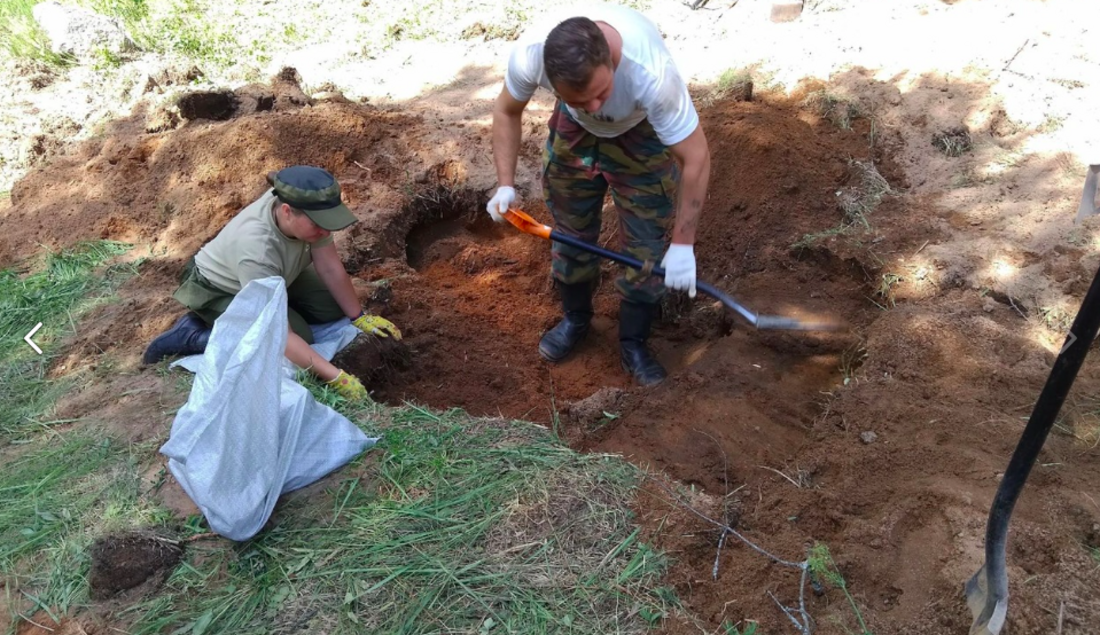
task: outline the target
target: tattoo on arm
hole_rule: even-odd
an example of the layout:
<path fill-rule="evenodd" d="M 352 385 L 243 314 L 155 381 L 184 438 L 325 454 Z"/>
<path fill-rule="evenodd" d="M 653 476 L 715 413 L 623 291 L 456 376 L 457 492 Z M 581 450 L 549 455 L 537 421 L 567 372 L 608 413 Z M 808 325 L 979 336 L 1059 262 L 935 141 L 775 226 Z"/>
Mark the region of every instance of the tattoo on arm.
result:
<path fill-rule="evenodd" d="M 698 199 L 693 199 L 691 202 L 691 207 L 696 210 L 700 209 L 702 205 L 702 202 Z"/>

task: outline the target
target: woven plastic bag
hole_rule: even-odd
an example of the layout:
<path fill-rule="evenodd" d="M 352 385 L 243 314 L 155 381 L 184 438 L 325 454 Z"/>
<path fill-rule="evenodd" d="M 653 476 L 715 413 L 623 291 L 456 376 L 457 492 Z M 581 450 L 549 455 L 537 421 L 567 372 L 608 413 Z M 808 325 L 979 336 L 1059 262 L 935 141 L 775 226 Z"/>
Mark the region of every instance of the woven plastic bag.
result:
<path fill-rule="evenodd" d="M 249 282 L 217 321 L 198 367 L 190 397 L 175 417 L 169 439 L 160 450 L 169 458 L 168 468 L 204 515 L 212 530 L 232 540 L 246 540 L 260 531 L 269 518 L 279 496 L 316 481 L 340 467 L 376 442 L 339 413 L 316 401 L 308 391 L 294 380 L 292 368 L 284 357 L 288 332 L 286 288 L 282 278 L 272 277 Z"/>

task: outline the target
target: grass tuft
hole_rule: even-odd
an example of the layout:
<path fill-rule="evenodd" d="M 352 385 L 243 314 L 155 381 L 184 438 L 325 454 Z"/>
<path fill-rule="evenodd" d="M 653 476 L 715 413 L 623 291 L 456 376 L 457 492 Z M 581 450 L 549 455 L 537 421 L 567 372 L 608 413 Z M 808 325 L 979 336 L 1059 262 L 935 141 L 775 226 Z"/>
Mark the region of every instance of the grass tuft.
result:
<path fill-rule="evenodd" d="M 932 145 L 948 157 L 958 157 L 970 151 L 973 147 L 973 142 L 968 129 L 964 127 L 957 127 L 935 133 L 932 138 Z"/>
<path fill-rule="evenodd" d="M 59 54 L 53 51 L 48 37 L 34 18 L 32 11 L 38 0 L 4 0 L 0 5 L 0 50 L 10 58 L 40 61 L 56 68 L 68 66 L 74 62 L 72 57 Z"/>
<path fill-rule="evenodd" d="M 843 218 L 838 226 L 818 232 L 805 235 L 790 247 L 796 250 L 810 248 L 819 241 L 838 236 L 846 236 L 850 241 L 857 231 L 869 232 L 872 228 L 869 217 L 879 205 L 884 197 L 893 192 L 885 178 L 879 173 L 873 162 L 864 162 L 850 159 L 849 165 L 854 177 L 855 184 L 840 189 L 836 193 L 838 206 L 843 214 Z"/>
<path fill-rule="evenodd" d="M 858 635 L 872 635 L 866 624 L 860 611 L 848 589 L 847 582 L 832 557 L 828 545 L 817 541 L 811 549 L 808 560 L 810 572 L 814 579 L 819 583 L 823 583 L 835 588 L 839 588 L 844 594 L 856 618 L 859 628 Z M 852 633 L 848 628 L 844 626 L 845 633 Z"/>
<path fill-rule="evenodd" d="M 97 269 L 110 259 L 127 251 L 131 246 L 119 242 L 102 241 L 82 244 L 47 256 L 43 268 L 24 276 L 13 270 L 0 270 L 0 402 L 8 405 L 0 411 L 0 438 L 17 436 L 30 428 L 48 428 L 49 423 L 40 420 L 48 407 L 67 387 L 67 381 L 48 378 L 49 367 L 57 353 L 56 346 L 61 337 L 72 332 L 76 319 L 84 312 L 110 295 L 119 284 L 135 272 L 134 264 L 117 264 L 97 273 Z M 33 338 L 44 353 L 39 356 L 22 338 L 40 321 L 44 325 Z"/>
<path fill-rule="evenodd" d="M 854 99 L 823 89 L 809 93 L 802 105 L 808 107 L 819 115 L 829 120 L 838 127 L 844 130 L 851 130 L 852 122 L 863 115 L 862 110 Z"/>
<path fill-rule="evenodd" d="M 873 162 L 864 162 L 852 160 L 849 165 L 854 172 L 857 181 L 855 185 L 844 188 L 837 192 L 838 205 L 845 215 L 845 221 L 851 225 L 857 225 L 869 231 L 870 227 L 868 217 L 880 204 L 884 196 L 892 192 L 888 183 L 878 171 Z"/>
<path fill-rule="evenodd" d="M 732 98 L 738 101 L 753 101 L 754 82 L 751 70 L 746 68 L 731 68 L 723 72 L 716 82 L 714 87 L 706 99 L 707 104 L 727 98 Z"/>

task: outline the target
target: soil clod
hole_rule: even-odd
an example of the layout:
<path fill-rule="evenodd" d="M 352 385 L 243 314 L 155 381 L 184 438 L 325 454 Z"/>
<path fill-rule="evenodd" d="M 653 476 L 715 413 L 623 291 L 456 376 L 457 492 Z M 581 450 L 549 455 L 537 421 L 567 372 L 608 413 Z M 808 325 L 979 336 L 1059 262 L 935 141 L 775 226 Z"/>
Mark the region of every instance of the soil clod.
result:
<path fill-rule="evenodd" d="M 182 549 L 175 541 L 138 533 L 103 537 L 91 546 L 92 565 L 89 580 L 92 597 L 96 599 L 105 599 L 138 586 L 153 578 L 158 585 L 182 558 Z"/>
<path fill-rule="evenodd" d="M 569 422 L 587 431 L 599 429 L 616 419 L 621 415 L 620 409 L 625 395 L 624 390 L 617 388 L 603 388 L 586 398 L 567 405 L 565 413 Z"/>
<path fill-rule="evenodd" d="M 232 117 L 237 105 L 236 95 L 230 91 L 201 91 L 186 94 L 180 97 L 177 103 L 182 117 L 189 120 L 203 119 L 216 120 L 226 120 Z"/>

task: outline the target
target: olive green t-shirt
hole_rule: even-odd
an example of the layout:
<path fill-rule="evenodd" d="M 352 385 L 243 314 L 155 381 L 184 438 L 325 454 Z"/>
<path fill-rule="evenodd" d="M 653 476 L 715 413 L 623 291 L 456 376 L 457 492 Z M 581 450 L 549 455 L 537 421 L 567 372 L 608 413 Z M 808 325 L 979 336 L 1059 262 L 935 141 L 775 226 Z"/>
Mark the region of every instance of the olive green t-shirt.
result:
<path fill-rule="evenodd" d="M 262 196 L 239 212 L 214 239 L 201 248 L 195 259 L 199 273 L 213 285 L 225 291 L 236 294 L 251 280 L 274 276 L 281 276 L 288 286 L 312 263 L 311 243 L 287 237 L 278 227 L 274 216 L 275 190 L 269 190 Z M 331 243 L 333 239 L 331 235 L 315 242 L 312 246 L 321 246 Z"/>

